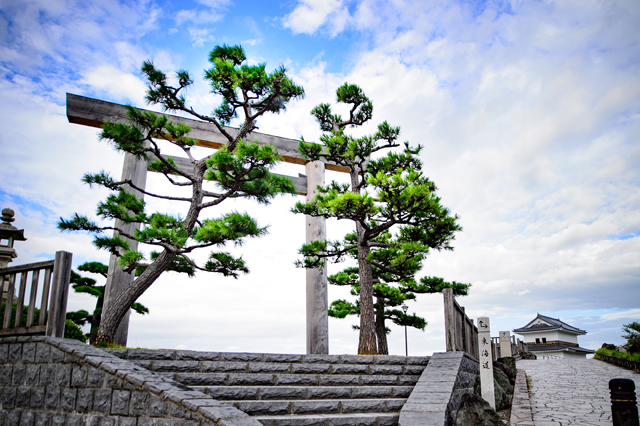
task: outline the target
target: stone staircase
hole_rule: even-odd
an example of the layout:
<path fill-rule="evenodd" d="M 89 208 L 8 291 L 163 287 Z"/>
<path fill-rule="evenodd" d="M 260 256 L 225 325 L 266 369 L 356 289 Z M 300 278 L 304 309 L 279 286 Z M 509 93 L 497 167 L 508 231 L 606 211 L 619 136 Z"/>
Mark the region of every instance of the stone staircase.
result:
<path fill-rule="evenodd" d="M 265 426 L 322 425 L 356 425 L 397 426 L 400 411 L 429 361 L 429 357 L 331 355 L 300 355 L 200 352 L 191 351 L 118 349 L 108 351 L 139 366 L 170 378 L 190 388 L 207 394 L 250 415 Z"/>

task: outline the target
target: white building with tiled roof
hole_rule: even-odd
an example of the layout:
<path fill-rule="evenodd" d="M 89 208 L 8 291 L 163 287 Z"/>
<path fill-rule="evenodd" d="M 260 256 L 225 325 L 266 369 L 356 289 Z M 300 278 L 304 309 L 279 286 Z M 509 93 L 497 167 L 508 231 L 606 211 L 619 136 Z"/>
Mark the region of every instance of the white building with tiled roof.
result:
<path fill-rule="evenodd" d="M 580 347 L 578 344 L 577 336 L 586 334 L 587 332 L 572 326 L 560 320 L 545 316 L 538 313 L 533 320 L 523 327 L 513 330 L 513 332 L 523 336 L 524 343 L 527 343 L 529 351 L 535 354 L 539 359 L 550 358 L 585 358 L 587 354 L 595 353 L 594 351 Z"/>

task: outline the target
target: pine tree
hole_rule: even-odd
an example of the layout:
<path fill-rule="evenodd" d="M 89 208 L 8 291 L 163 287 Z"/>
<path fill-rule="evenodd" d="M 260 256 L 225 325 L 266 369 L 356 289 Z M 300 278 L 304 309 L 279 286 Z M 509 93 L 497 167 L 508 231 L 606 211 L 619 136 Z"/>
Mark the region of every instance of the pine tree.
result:
<path fill-rule="evenodd" d="M 88 322 L 90 325 L 90 332 L 86 335 L 89 339 L 90 344 L 95 345 L 104 301 L 105 285 L 98 286 L 96 280 L 92 278 L 83 276 L 72 270 L 71 273 L 71 284 L 75 292 L 89 295 L 97 298 L 96 305 L 92 314 L 84 310 L 73 311 L 66 314 L 66 318 L 72 321 L 79 326 L 83 326 Z M 108 266 L 99 262 L 86 262 L 78 267 L 79 271 L 92 273 L 100 275 L 106 279 L 108 271 Z M 149 313 L 149 309 L 140 303 L 136 302 L 132 304 L 131 309 L 139 314 L 143 315 Z"/>
<path fill-rule="evenodd" d="M 406 326 L 423 330 L 427 324 L 426 320 L 414 313 L 410 315 L 398 308 L 409 300 L 416 300 L 416 294 L 427 294 L 440 293 L 446 288 L 452 288 L 455 296 L 466 296 L 471 285 L 455 282 L 446 282 L 442 278 L 432 277 L 423 277 L 417 282 L 415 276 L 421 269 L 423 265 L 424 253 L 416 253 L 412 255 L 408 253 L 398 254 L 402 249 L 397 246 L 376 250 L 372 256 L 373 291 L 378 355 L 388 355 L 387 335 L 391 330 L 387 327 L 386 319 L 399 326 Z M 329 283 L 340 286 L 350 286 L 352 295 L 359 296 L 360 288 L 358 268 L 349 267 L 336 274 L 328 277 Z M 359 301 L 352 302 L 342 299 L 332 302 L 329 311 L 329 315 L 336 318 L 344 318 L 348 316 L 360 314 Z M 385 232 L 373 241 L 391 246 L 392 236 L 390 232 Z M 393 260 L 403 256 L 402 267 L 388 268 Z M 353 249 L 348 255 L 354 257 Z"/>
<path fill-rule="evenodd" d="M 84 183 L 105 187 L 113 192 L 104 202 L 99 203 L 96 214 L 104 220 L 118 219 L 125 224 L 139 224 L 142 228 L 132 234 L 111 225 L 101 225 L 77 213 L 71 220 L 61 219 L 57 227 L 63 231 L 88 231 L 95 234 L 94 243 L 98 248 L 107 250 L 118 257 L 120 266 L 126 271 L 138 269 L 140 273 L 103 313 L 96 341 L 100 343 L 112 343 L 119 323 L 135 301 L 166 269 L 193 275 L 196 270 L 215 272 L 234 277 L 249 271 L 243 259 L 222 251 L 213 251 L 204 265 L 197 265 L 189 255 L 198 248 L 223 247 L 227 243 L 242 244 L 246 239 L 265 235 L 268 228 L 259 226 L 255 219 L 245 213 L 231 212 L 216 218 L 200 219 L 201 212 L 231 198 L 245 197 L 266 204 L 279 193 L 295 193 L 295 188 L 289 179 L 273 175 L 269 171 L 281 158 L 272 146 L 261 146 L 242 139 L 256 127 L 256 120 L 265 114 L 283 111 L 288 101 L 304 96 L 304 90 L 289 78 L 283 65 L 269 74 L 265 64 L 249 65 L 242 46 L 222 46 L 214 47 L 209 56 L 212 67 L 205 71 L 205 79 L 209 80 L 213 92 L 223 100 L 210 116 L 198 113 L 187 102 L 183 91 L 194 83 L 187 71 L 177 71 L 177 86 L 170 85 L 165 73 L 159 70 L 149 61 L 143 62 L 142 71 L 148 82 L 147 102 L 159 104 L 167 111 L 186 113 L 213 126 L 227 139 L 226 145 L 208 157 L 196 159 L 190 149 L 196 142 L 188 136 L 190 127 L 173 123 L 164 116 L 128 108 L 130 124 L 105 123 L 101 136 L 119 151 L 127 152 L 139 158 L 152 158 L 150 169 L 163 174 L 169 183 L 187 193 L 181 196 L 152 193 L 136 186 L 130 181 L 118 181 L 104 172 L 84 175 Z M 136 190 L 148 197 L 185 204 L 184 216 L 175 216 L 159 212 L 147 213 L 144 202 L 131 193 L 130 189 Z M 172 144 L 185 153 L 193 165 L 191 170 L 180 169 L 172 160 L 162 156 L 162 148 Z M 158 248 L 147 257 L 140 251 L 133 251 L 124 237 Z M 240 115 L 243 122 L 236 132 L 229 132 L 224 126 Z M 217 189 L 212 190 L 204 185 L 205 180 L 215 181 Z M 108 230 L 116 231 L 113 237 L 103 235 Z"/>
<path fill-rule="evenodd" d="M 625 334 L 621 336 L 627 341 L 626 346 L 628 351 L 632 353 L 640 353 L 640 322 L 635 321 L 625 325 L 623 325 L 623 330 Z"/>
<path fill-rule="evenodd" d="M 411 148 L 407 142 L 401 152 L 388 152 L 379 158 L 370 159 L 380 151 L 398 147 L 399 128 L 390 126 L 386 121 L 377 126 L 377 132 L 369 136 L 355 137 L 345 133 L 345 127 L 361 126 L 372 117 L 373 105 L 358 86 L 345 83 L 336 92 L 338 103 L 349 105 L 349 119 L 344 119 L 338 114 L 334 114 L 329 104 L 320 104 L 311 111 L 325 133 L 321 137 L 322 144 L 300 142 L 300 152 L 310 161 L 324 159 L 349 168 L 351 184 L 341 184 L 334 181 L 324 188 L 319 188 L 316 198 L 307 203 L 297 203 L 293 211 L 313 216 L 349 220 L 355 223 L 355 233 L 350 233 L 341 242 L 316 241 L 300 248 L 305 261 L 298 263 L 307 267 L 319 267 L 329 258 L 335 262 L 343 260 L 348 253 L 354 252 L 358 263 L 360 326 L 358 353 L 365 355 L 378 354 L 373 287 L 374 283 L 373 268 L 378 253 L 387 252 L 389 264 L 383 266 L 387 270 L 400 270 L 412 257 L 426 254 L 430 250 L 451 250 L 450 242 L 461 228 L 456 224 L 457 216 L 451 216 L 449 210 L 443 207 L 435 193 L 437 188 L 421 171 L 422 164 L 418 156 L 421 146 Z M 375 241 L 388 233 L 392 234 L 388 241 Z"/>

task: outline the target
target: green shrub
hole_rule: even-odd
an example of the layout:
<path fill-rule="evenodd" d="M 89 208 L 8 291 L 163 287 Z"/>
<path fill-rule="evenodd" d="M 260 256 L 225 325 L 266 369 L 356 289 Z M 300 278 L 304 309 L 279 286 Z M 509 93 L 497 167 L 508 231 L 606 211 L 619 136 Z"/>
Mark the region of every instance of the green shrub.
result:
<path fill-rule="evenodd" d="M 65 328 L 64 337 L 66 338 L 78 340 L 86 343 L 88 339 L 83 333 L 79 326 L 78 326 L 70 320 L 65 320 Z M 15 316 L 17 308 L 17 303 L 13 303 L 12 305 L 9 328 L 15 327 Z M 24 305 L 21 327 L 26 326 L 28 307 Z M 5 308 L 5 303 L 0 304 L 0 324 L 4 321 Z M 38 324 L 40 312 L 39 308 L 35 308 L 34 313 L 34 325 Z"/>
<path fill-rule="evenodd" d="M 635 361 L 640 361 L 640 353 L 631 353 L 627 352 L 627 353 L 620 352 L 616 350 L 612 350 L 601 348 L 596 351 L 595 359 L 600 359 L 597 354 L 602 354 Z"/>

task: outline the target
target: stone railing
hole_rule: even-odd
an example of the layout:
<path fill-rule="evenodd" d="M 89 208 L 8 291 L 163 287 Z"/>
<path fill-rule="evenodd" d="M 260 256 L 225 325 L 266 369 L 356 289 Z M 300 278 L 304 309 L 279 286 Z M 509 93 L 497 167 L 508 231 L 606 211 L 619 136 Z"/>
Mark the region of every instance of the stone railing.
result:
<path fill-rule="evenodd" d="M 636 361 L 618 357 L 613 356 L 600 353 L 596 353 L 598 358 L 604 361 L 621 367 L 638 371 L 640 371 L 640 361 Z"/>
<path fill-rule="evenodd" d="M 471 355 L 477 359 L 479 358 L 478 341 L 478 330 L 473 321 L 465 313 L 465 308 L 460 306 L 455 300 L 453 296 L 453 290 L 449 288 L 443 289 L 445 322 L 446 352 L 459 351 L 463 351 Z"/>
<path fill-rule="evenodd" d="M 44 334 L 53 337 L 63 337 L 67 303 L 68 289 L 70 278 L 72 254 L 64 251 L 58 251 L 55 256 L 55 260 L 10 267 L 0 269 L 0 297 L 5 303 L 5 312 L 0 325 L 0 337 L 5 336 Z M 12 303 L 16 303 L 16 310 L 13 327 L 11 325 Z M 27 314 L 26 321 L 23 325 L 23 310 L 27 305 Z M 39 314 L 36 322 L 35 314 L 37 308 Z"/>
<path fill-rule="evenodd" d="M 524 353 L 529 352 L 528 345 L 519 339 L 512 335 L 510 340 L 511 352 L 511 356 L 520 356 Z M 492 337 L 492 350 L 493 360 L 495 361 L 503 356 L 501 353 L 501 343 L 499 337 Z"/>

